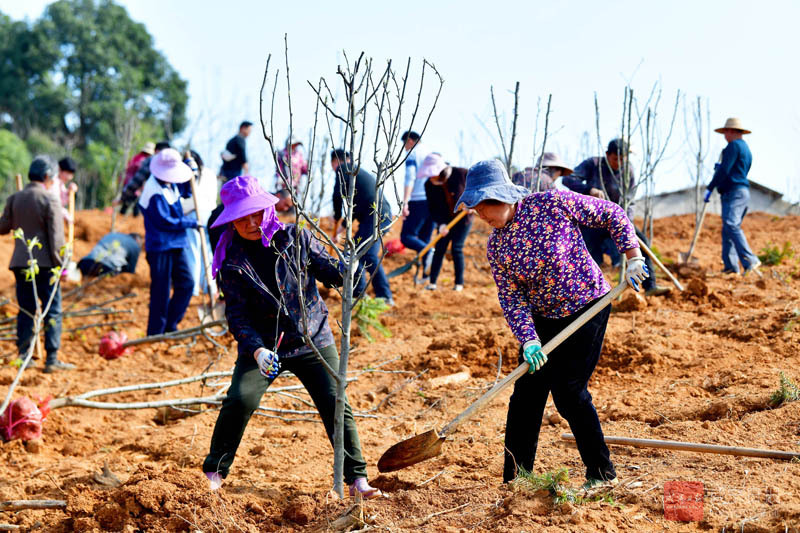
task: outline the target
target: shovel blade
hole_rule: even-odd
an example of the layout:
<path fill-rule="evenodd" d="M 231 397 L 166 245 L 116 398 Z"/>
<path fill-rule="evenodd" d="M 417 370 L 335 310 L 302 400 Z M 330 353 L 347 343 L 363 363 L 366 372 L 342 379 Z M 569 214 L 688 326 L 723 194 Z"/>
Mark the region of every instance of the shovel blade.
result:
<path fill-rule="evenodd" d="M 387 278 L 392 278 L 405 273 L 409 271 L 414 265 L 416 261 L 412 261 L 402 266 L 397 268 L 386 275 Z"/>
<path fill-rule="evenodd" d="M 390 472 L 402 469 L 437 456 L 441 454 L 441 447 L 446 437 L 440 437 L 436 430 L 431 430 L 395 444 L 386 451 L 379 460 L 377 465 L 380 472 Z"/>
<path fill-rule="evenodd" d="M 699 261 L 696 257 L 689 257 L 688 252 L 679 252 L 678 257 L 678 264 L 698 265 Z"/>

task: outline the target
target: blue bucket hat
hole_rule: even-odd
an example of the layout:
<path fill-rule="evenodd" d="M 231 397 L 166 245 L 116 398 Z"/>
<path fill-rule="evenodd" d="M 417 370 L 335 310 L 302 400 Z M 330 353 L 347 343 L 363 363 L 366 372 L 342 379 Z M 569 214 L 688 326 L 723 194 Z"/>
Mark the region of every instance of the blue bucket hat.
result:
<path fill-rule="evenodd" d="M 469 170 L 466 177 L 466 184 L 464 192 L 456 203 L 456 212 L 464 207 L 471 208 L 486 200 L 495 200 L 505 203 L 514 204 L 532 192 L 526 188 L 515 185 L 511 182 L 503 165 L 498 160 L 489 160 L 476 163 Z"/>

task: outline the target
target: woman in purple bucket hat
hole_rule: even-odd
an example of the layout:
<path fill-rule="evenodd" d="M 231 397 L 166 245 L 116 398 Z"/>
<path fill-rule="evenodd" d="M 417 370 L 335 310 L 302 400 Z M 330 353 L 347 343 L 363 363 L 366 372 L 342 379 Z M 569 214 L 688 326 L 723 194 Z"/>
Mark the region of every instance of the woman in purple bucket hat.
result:
<path fill-rule="evenodd" d="M 455 207 L 474 208 L 479 217 L 494 228 L 487 243 L 487 256 L 497 287 L 499 301 L 508 325 L 520 343 L 519 361 L 529 363 L 529 373 L 516 381 L 509 405 L 505 437 L 504 482 L 512 481 L 521 469 L 532 473 L 544 408 L 551 391 L 556 409 L 572 428 L 580 455 L 586 467 L 586 491 L 594 491 L 617 484 L 616 474 L 587 385 L 599 358 L 610 311 L 610 305 L 595 316 L 549 354 L 542 352 L 541 347 L 609 291 L 611 287 L 589 253 L 579 230 L 579 225 L 607 229 L 619 250 L 629 258 L 625 281 L 636 290 L 648 275 L 633 226 L 623 210 L 615 203 L 569 191 L 553 190 L 531 194 L 529 189 L 512 184 L 499 160 L 478 162 L 468 170 L 465 189 Z"/>
<path fill-rule="evenodd" d="M 327 254 L 322 244 L 307 231 L 279 221 L 275 209 L 278 198 L 264 191 L 252 176 L 239 176 L 224 184 L 220 194 L 224 209 L 211 226 L 225 228 L 215 248 L 212 270 L 225 297 L 228 326 L 238 344 L 238 356 L 229 388 L 214 429 L 209 453 L 202 466 L 213 490 L 219 488 L 228 473 L 247 424 L 267 389 L 281 371 L 290 371 L 304 384 L 317 408 L 331 443 L 333 436 L 336 383 L 305 339 L 309 339 L 331 367 L 338 368 L 339 360 L 328 318 L 328 310 L 317 289 L 317 280 L 330 287 L 343 285 L 339 262 Z M 344 480 L 349 486 L 350 495 L 371 498 L 380 496 L 381 492 L 367 483 L 366 463 L 362 456 L 358 433 L 350 405 L 346 402 L 344 418 Z M 295 263 L 298 251 L 302 265 L 307 265 L 302 277 L 298 279 Z M 307 320 L 303 319 L 303 305 L 307 313 Z M 284 468 L 277 459 L 275 468 Z"/>

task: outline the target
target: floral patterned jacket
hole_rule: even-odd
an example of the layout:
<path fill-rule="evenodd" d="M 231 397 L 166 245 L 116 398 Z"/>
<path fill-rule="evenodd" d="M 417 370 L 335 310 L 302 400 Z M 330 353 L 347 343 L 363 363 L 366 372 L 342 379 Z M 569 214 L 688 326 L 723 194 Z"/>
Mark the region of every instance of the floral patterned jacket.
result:
<path fill-rule="evenodd" d="M 237 341 L 239 357 L 253 362 L 253 354 L 260 346 L 274 351 L 280 335 L 285 334 L 277 351 L 282 359 L 308 353 L 312 351 L 306 344 L 302 334 L 307 331 L 313 343 L 319 348 L 335 343 L 328 321 L 328 309 L 317 288 L 317 279 L 329 287 L 340 286 L 344 283 L 339 268 L 339 262 L 328 255 L 321 243 L 306 230 L 298 230 L 295 225 L 287 225 L 285 229 L 276 232 L 269 245 L 279 253 L 274 273 L 256 272 L 242 247 L 235 240 L 231 243 L 219 272 L 220 286 L 226 300 L 226 316 L 229 328 Z M 279 294 L 274 294 L 261 279 L 260 275 L 274 275 L 280 290 Z M 299 242 L 301 262 L 306 266 L 300 285 L 295 264 L 295 252 Z M 302 289 L 307 313 L 307 330 L 303 320 L 300 296 Z"/>
<path fill-rule="evenodd" d="M 487 245 L 487 256 L 497 286 L 499 300 L 507 322 L 520 343 L 538 339 L 535 327 L 535 315 L 558 319 L 571 315 L 593 300 L 602 296 L 610 290 L 610 286 L 587 250 L 578 226 L 607 229 L 620 252 L 639 247 L 633 225 L 619 206 L 611 202 L 572 192 L 553 190 L 528 195 L 519 202 L 513 219 L 503 228 L 493 230 Z"/>

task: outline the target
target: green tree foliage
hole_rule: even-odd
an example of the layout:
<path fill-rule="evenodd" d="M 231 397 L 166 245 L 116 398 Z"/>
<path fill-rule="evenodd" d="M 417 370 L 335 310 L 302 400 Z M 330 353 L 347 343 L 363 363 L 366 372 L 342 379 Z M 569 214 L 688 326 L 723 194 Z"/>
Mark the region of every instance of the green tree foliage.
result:
<path fill-rule="evenodd" d="M 153 40 L 144 25 L 132 20 L 125 9 L 110 0 L 57 0 L 46 8 L 41 18 L 31 23 L 13 20 L 0 12 L 0 127 L 10 129 L 32 147 L 58 158 L 70 154 L 78 161 L 79 205 L 90 206 L 107 205 L 116 189 L 116 178 L 124 169 L 121 125 L 134 117 L 138 126 L 132 153 L 136 152 L 145 140 L 169 139 L 186 127 L 187 84 L 154 46 Z"/>
<path fill-rule="evenodd" d="M 27 172 L 31 162 L 31 156 L 24 143 L 20 138 L 10 131 L 0 129 L 0 195 L 5 198 L 15 190 L 15 181 L 14 176 L 17 174 L 22 174 L 27 182 Z"/>

